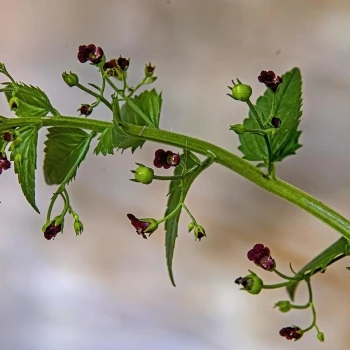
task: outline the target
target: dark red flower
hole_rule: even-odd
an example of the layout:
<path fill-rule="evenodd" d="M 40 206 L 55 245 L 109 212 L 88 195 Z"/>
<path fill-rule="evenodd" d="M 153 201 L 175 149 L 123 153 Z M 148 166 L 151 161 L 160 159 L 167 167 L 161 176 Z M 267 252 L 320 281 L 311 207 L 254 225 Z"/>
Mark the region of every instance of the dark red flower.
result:
<path fill-rule="evenodd" d="M 261 71 L 260 75 L 258 78 L 259 82 L 263 83 L 275 93 L 280 83 L 281 84 L 282 82 L 282 78 L 278 76 L 277 77 L 273 71 Z"/>
<path fill-rule="evenodd" d="M 12 141 L 12 134 L 9 132 L 5 132 L 3 135 L 3 139 L 8 142 Z"/>
<path fill-rule="evenodd" d="M 113 76 L 120 80 L 122 80 L 122 73 L 117 63 L 117 59 L 115 58 L 114 58 L 105 63 L 103 67 L 104 70 L 108 72 L 106 73 L 110 76 Z"/>
<path fill-rule="evenodd" d="M 145 233 L 145 231 L 148 227 L 150 224 L 151 223 L 141 221 L 132 214 L 127 214 L 127 216 L 136 230 L 136 231 L 140 236 L 141 234 L 144 239 L 147 239 L 147 237 Z"/>
<path fill-rule="evenodd" d="M 55 221 L 52 221 L 50 225 L 46 228 L 44 233 L 44 237 L 48 240 L 54 239 L 59 232 L 61 232 L 62 226 L 62 224 L 55 225 Z"/>
<path fill-rule="evenodd" d="M 177 166 L 180 162 L 180 155 L 174 153 L 170 151 L 165 151 L 162 149 L 158 149 L 155 153 L 155 157 L 153 163 L 155 167 L 159 168 L 164 167 L 162 168 L 168 169 L 172 166 Z"/>
<path fill-rule="evenodd" d="M 88 44 L 90 45 L 83 45 L 79 46 L 78 54 L 77 56 L 78 60 L 82 63 L 84 63 L 88 61 L 92 63 L 97 64 L 101 61 L 104 54 L 104 53 L 102 49 L 103 48 L 97 47 L 93 44 Z"/>
<path fill-rule="evenodd" d="M 85 104 L 83 105 L 76 111 L 80 112 L 80 115 L 84 115 L 87 116 L 91 114 L 93 109 L 92 108 L 89 104 Z"/>
<path fill-rule="evenodd" d="M 154 73 L 155 69 L 155 66 L 152 66 L 150 62 L 149 64 L 146 64 L 145 67 L 144 72 L 146 77 L 152 77 Z"/>
<path fill-rule="evenodd" d="M 264 246 L 263 244 L 256 244 L 252 249 L 248 251 L 247 256 L 249 260 L 254 262 L 256 265 L 261 267 L 266 270 L 270 271 L 274 269 L 276 265 L 274 259 L 271 257 L 269 248 Z"/>
<path fill-rule="evenodd" d="M 146 65 L 146 69 L 148 73 L 153 73 L 155 69 L 155 68 L 153 65 L 152 67 L 150 63 L 149 65 Z"/>
<path fill-rule="evenodd" d="M 7 159 L 6 154 L 0 152 L 0 173 L 1 175 L 3 170 L 8 170 L 11 166 L 11 164 L 9 160 Z"/>
<path fill-rule="evenodd" d="M 286 327 L 281 329 L 279 333 L 282 337 L 284 337 L 288 340 L 298 340 L 302 337 L 303 333 L 303 332 L 299 327 L 295 326 L 291 327 Z"/>
<path fill-rule="evenodd" d="M 104 70 L 111 69 L 119 69 L 117 62 L 115 58 L 112 59 L 106 62 L 105 63 L 103 67 Z"/>
<path fill-rule="evenodd" d="M 271 120 L 272 127 L 273 125 L 275 128 L 279 128 L 281 125 L 281 119 L 277 117 L 273 117 Z"/>
<path fill-rule="evenodd" d="M 146 232 L 149 233 L 149 237 L 158 227 L 158 222 L 155 220 L 151 218 L 141 219 L 136 218 L 133 214 L 127 214 L 127 216 L 136 230 L 136 231 L 140 236 L 141 234 L 144 239 L 147 239 Z"/>
<path fill-rule="evenodd" d="M 118 67 L 123 71 L 126 71 L 128 69 L 130 62 L 130 57 L 129 59 L 123 58 L 125 57 L 120 56 L 117 60 Z"/>

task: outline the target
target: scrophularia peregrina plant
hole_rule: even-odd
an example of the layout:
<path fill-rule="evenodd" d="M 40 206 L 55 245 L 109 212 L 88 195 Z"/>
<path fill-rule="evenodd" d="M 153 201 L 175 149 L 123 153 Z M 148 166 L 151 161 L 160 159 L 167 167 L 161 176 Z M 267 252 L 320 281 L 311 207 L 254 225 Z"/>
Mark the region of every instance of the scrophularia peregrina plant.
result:
<path fill-rule="evenodd" d="M 81 235 L 84 228 L 79 216 L 73 209 L 68 190 L 70 182 L 76 177 L 79 166 L 87 156 L 92 140 L 98 139 L 97 145 L 93 151 L 95 155 L 113 155 L 115 150 L 123 151 L 130 148 L 133 153 L 147 141 L 164 144 L 168 147 L 158 149 L 146 165 L 136 163 L 137 167 L 131 170 L 135 177 L 130 180 L 140 184 L 150 185 L 154 181 L 169 181 L 169 192 L 165 214 L 160 219 L 148 218 L 138 218 L 139 214 L 124 213 L 137 234 L 146 239 L 157 230 L 157 234 L 163 234 L 158 225 L 165 223 L 166 259 L 171 282 L 175 286 L 173 271 L 173 257 L 181 210 L 189 216 L 188 232 L 193 231 L 194 239 L 200 242 L 207 234 L 203 226 L 199 224 L 184 202 L 191 186 L 199 175 L 214 163 L 220 164 L 261 187 L 309 212 L 336 230 L 342 237 L 297 272 L 291 269 L 290 276 L 279 272 L 272 250 L 259 242 L 247 251 L 247 259 L 263 272 L 276 274 L 283 281 L 272 285 L 263 283 L 263 277 L 252 271 L 245 276 L 236 278 L 235 283 L 250 294 L 256 295 L 267 289 L 286 288 L 290 300 L 277 301 L 274 307 L 285 313 L 295 309 L 310 309 L 312 314 L 312 323 L 304 328 L 294 325 L 281 328 L 279 334 L 289 340 L 298 340 L 307 332 L 314 329 L 318 340 L 324 341 L 325 336 L 318 328 L 311 284 L 311 279 L 316 273 L 325 271 L 328 266 L 350 254 L 350 221 L 310 195 L 279 179 L 276 174 L 276 164 L 297 151 L 302 146 L 299 142 L 302 98 L 302 85 L 300 69 L 295 68 L 280 76 L 273 71 L 263 70 L 255 75 L 255 79 L 266 86 L 264 94 L 257 99 L 255 105 L 251 100 L 252 88 L 238 79 L 230 85 L 228 95 L 238 103 L 246 103 L 249 109 L 248 117 L 241 123 L 229 127 L 238 135 L 243 159 L 228 151 L 202 140 L 160 129 L 159 125 L 162 105 L 162 94 L 145 88 L 156 81 L 156 67 L 150 63 L 144 64 L 143 79 L 135 86 L 129 86 L 127 74 L 131 66 L 131 59 L 122 56 L 107 59 L 103 49 L 93 44 L 79 46 L 77 56 L 79 62 L 86 63 L 100 75 L 101 81 L 99 86 L 93 84 L 83 85 L 76 73 L 64 72 L 61 77 L 68 86 L 78 88 L 91 96 L 91 100 L 77 103 L 79 116 L 64 116 L 54 107 L 46 94 L 37 87 L 16 81 L 7 70 L 4 64 L 0 62 L 0 73 L 6 78 L 0 91 L 4 93 L 10 109 L 16 116 L 6 117 L 0 115 L 0 178 L 8 176 L 12 169 L 17 176 L 24 196 L 35 211 L 39 213 L 35 195 L 35 177 L 38 133 L 40 129 L 47 128 L 43 169 L 47 185 L 56 185 L 47 212 L 47 217 L 42 229 L 44 238 L 54 243 L 58 233 L 62 233 L 66 216 L 71 215 L 74 221 L 73 226 L 76 235 Z M 304 281 L 309 291 L 308 301 L 303 305 L 293 304 L 297 286 Z M 110 112 L 110 122 L 91 118 L 94 110 L 102 102 Z M 53 209 L 58 199 L 63 200 L 63 209 L 59 215 L 53 216 Z M 165 176 L 156 175 L 155 170 L 162 168 L 173 173 Z M 105 88 L 108 84 L 114 91 L 112 96 L 106 96 Z M 183 150 L 180 154 L 172 146 Z"/>

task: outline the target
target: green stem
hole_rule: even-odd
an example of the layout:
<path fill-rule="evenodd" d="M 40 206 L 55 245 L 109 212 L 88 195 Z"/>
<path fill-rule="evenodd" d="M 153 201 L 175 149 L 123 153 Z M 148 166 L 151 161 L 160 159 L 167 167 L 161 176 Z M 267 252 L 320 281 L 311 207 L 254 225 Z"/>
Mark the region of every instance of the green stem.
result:
<path fill-rule="evenodd" d="M 133 88 L 134 87 L 132 87 L 128 89 L 132 91 L 127 95 L 128 98 L 132 97 L 133 94 L 142 86 L 143 86 L 147 79 L 147 77 L 144 77 L 142 81 Z"/>
<path fill-rule="evenodd" d="M 307 304 L 303 305 L 297 305 L 291 304 L 291 308 L 294 309 L 306 309 L 310 307 L 310 303 L 308 302 Z"/>
<path fill-rule="evenodd" d="M 117 94 L 119 94 L 123 91 L 117 87 L 112 81 L 108 75 L 105 75 L 105 78 L 108 83 Z"/>
<path fill-rule="evenodd" d="M 263 284 L 262 287 L 264 289 L 276 289 L 284 287 L 286 287 L 294 282 L 292 281 L 288 281 L 286 282 L 285 282 L 277 284 L 267 285 Z"/>
<path fill-rule="evenodd" d="M 197 225 L 197 222 L 189 210 L 185 204 L 186 203 L 182 203 L 182 206 L 185 210 L 191 219 L 194 224 Z"/>
<path fill-rule="evenodd" d="M 125 71 L 122 71 L 122 75 L 123 87 L 123 93 L 125 96 L 126 87 L 127 89 L 126 75 Z"/>
<path fill-rule="evenodd" d="M 274 92 L 272 98 L 272 103 L 271 110 L 268 120 L 268 124 L 271 121 L 275 114 L 276 100 L 276 95 Z"/>
<path fill-rule="evenodd" d="M 306 279 L 305 281 L 307 284 L 309 296 L 309 304 L 311 308 L 313 317 L 313 320 L 310 326 L 303 330 L 304 333 L 309 331 L 310 330 L 315 327 L 316 323 L 316 310 L 313 303 L 313 296 L 311 284 L 309 279 Z M 318 328 L 317 326 L 317 331 L 319 331 Z"/>
<path fill-rule="evenodd" d="M 181 180 L 181 185 L 179 186 L 183 187 L 181 189 L 179 202 L 178 204 L 173 211 L 168 214 L 168 215 L 163 218 L 159 220 L 157 220 L 158 225 L 159 224 L 169 219 L 175 215 L 180 208 L 181 208 L 184 201 L 184 190 L 185 190 L 183 186 L 183 182 Z"/>
<path fill-rule="evenodd" d="M 272 176 L 272 179 L 275 179 L 275 172 L 274 168 L 272 164 L 272 150 L 271 146 L 270 141 L 267 135 L 266 134 L 263 136 L 266 144 L 268 155 L 268 174 Z M 249 98 L 247 102 L 247 103 L 249 107 L 252 112 L 255 119 L 260 129 L 264 129 L 264 126 L 255 107 L 250 100 Z"/>
<path fill-rule="evenodd" d="M 102 101 L 111 111 L 112 109 L 112 107 L 109 101 L 102 96 L 89 89 L 82 85 L 78 83 L 76 86 L 83 91 L 93 96 L 98 100 Z"/>
<path fill-rule="evenodd" d="M 274 269 L 273 272 L 274 272 L 280 277 L 287 280 L 300 280 L 296 277 L 290 277 L 286 275 L 285 275 L 277 270 L 278 269 Z"/>
<path fill-rule="evenodd" d="M 208 142 L 184 135 L 154 128 L 146 128 L 140 136 L 143 127 L 123 122 L 120 122 L 120 126 L 123 131 L 130 136 L 136 137 L 140 139 L 166 144 L 196 152 L 203 155 L 207 155 L 209 150 L 216 155 L 215 162 L 233 171 L 266 190 L 302 208 L 333 228 L 348 240 L 350 240 L 350 221 L 327 206 L 317 199 L 290 184 L 278 179 L 267 178 L 261 170 L 248 162 L 233 154 L 219 147 Z M 0 118 L 0 130 L 32 124 L 46 127 L 50 127 L 54 126 L 58 127 L 77 128 L 94 131 L 100 133 L 110 126 L 110 122 L 74 117 L 68 117 L 64 116 L 58 117 L 26 118 Z"/>
<path fill-rule="evenodd" d="M 62 219 L 63 220 L 67 212 L 70 208 L 70 203 L 69 196 L 65 188 L 61 193 L 60 193 L 65 203 L 64 208 L 60 216 Z"/>
<path fill-rule="evenodd" d="M 47 213 L 46 221 L 48 222 L 51 218 L 51 214 L 53 209 L 53 207 L 56 201 L 58 196 L 61 193 L 56 192 L 51 199 L 49 207 Z"/>
<path fill-rule="evenodd" d="M 104 77 L 104 74 L 103 67 L 100 67 L 100 71 L 102 80 L 102 84 L 100 90 L 99 98 L 96 98 L 96 100 L 92 105 L 93 108 L 97 107 L 100 103 L 104 97 L 104 93 L 106 85 L 106 81 Z"/>

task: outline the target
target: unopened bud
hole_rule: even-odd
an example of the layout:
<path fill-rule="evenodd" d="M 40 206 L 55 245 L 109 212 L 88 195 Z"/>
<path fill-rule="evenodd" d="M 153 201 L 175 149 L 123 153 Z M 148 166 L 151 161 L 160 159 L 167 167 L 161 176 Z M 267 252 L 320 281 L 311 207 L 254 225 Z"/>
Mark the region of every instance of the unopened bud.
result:
<path fill-rule="evenodd" d="M 240 124 L 235 124 L 230 127 L 230 130 L 232 130 L 237 134 L 244 134 L 246 131 L 246 127 L 244 125 Z"/>
<path fill-rule="evenodd" d="M 71 73 L 64 72 L 63 74 L 62 72 L 62 77 L 65 82 L 69 87 L 73 87 L 79 84 L 79 79 L 77 75 L 77 74 L 70 72 Z"/>

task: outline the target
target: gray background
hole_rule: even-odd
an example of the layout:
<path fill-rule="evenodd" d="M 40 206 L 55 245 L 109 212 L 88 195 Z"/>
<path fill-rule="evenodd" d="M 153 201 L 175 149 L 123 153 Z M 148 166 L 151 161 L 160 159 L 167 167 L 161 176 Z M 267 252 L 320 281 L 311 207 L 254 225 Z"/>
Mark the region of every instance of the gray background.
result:
<path fill-rule="evenodd" d="M 233 280 L 254 266 L 246 258 L 246 251 L 258 241 L 269 246 L 281 270 L 287 273 L 289 261 L 297 268 L 338 238 L 338 234 L 311 216 L 219 166 L 214 166 L 204 173 L 192 188 L 187 203 L 196 217 L 206 228 L 208 237 L 198 244 L 186 230 L 188 219 L 183 215 L 174 263 L 177 288 L 173 288 L 168 280 L 165 263 L 164 232 L 162 228 L 146 241 L 137 236 L 125 215 L 130 212 L 140 217 L 160 217 L 165 209 L 167 184 L 138 185 L 128 181 L 135 162 L 151 164 L 153 153 L 160 146 L 148 142 L 141 152 L 105 157 L 90 155 L 78 171 L 77 180 L 68 187 L 74 207 L 86 225 L 83 235 L 76 238 L 69 219 L 66 223 L 65 234 L 46 242 L 41 231 L 50 197 L 55 189 L 44 184 L 41 168 L 43 153 L 39 152 L 37 179 L 37 199 L 42 215 L 37 215 L 26 202 L 12 171 L 3 172 L 0 179 L 1 210 L 0 215 L 0 348 L 33 350 L 158 349 L 174 350 L 285 349 L 348 349 L 349 337 L 347 321 L 349 281 L 344 261 L 314 279 L 315 299 L 321 329 L 326 333 L 327 344 L 319 344 L 313 331 L 295 345 L 278 336 L 281 327 L 293 324 L 307 327 L 312 315 L 307 311 L 282 314 L 272 308 L 274 302 L 286 298 L 284 290 L 264 293 L 255 298 L 239 291 Z M 350 27 L 350 1 L 187 0 L 91 1 L 0 1 L 1 34 L 0 57 L 16 79 L 40 86 L 51 98 L 53 105 L 66 115 L 74 115 L 80 104 L 92 102 L 91 98 L 78 90 L 68 88 L 61 79 L 61 73 L 69 69 L 79 74 L 83 82 L 99 82 L 98 73 L 86 64 L 81 64 L 76 60 L 77 46 L 94 43 L 104 48 L 107 57 L 131 56 L 130 83 L 138 83 L 145 63 L 151 61 L 157 66 L 157 89 L 163 91 L 164 102 L 161 127 L 202 138 L 238 153 L 236 135 L 228 131 L 228 126 L 241 121 L 247 112 L 246 106 L 225 96 L 230 79 L 237 77 L 252 85 L 256 97 L 265 89 L 256 78 L 261 69 L 271 69 L 282 73 L 296 66 L 301 68 L 304 80 L 303 149 L 278 166 L 278 176 L 316 196 L 345 215 L 349 214 L 349 139 L 350 53 L 348 35 Z M 102 106 L 91 116 L 107 120 L 111 117 Z M 0 114 L 11 116 L 3 97 L 0 101 Z M 306 300 L 305 290 L 300 290 L 300 303 Z M 262 273 L 268 282 L 275 280 L 271 275 Z M 45 137 L 43 132 L 40 136 L 40 150 Z"/>

